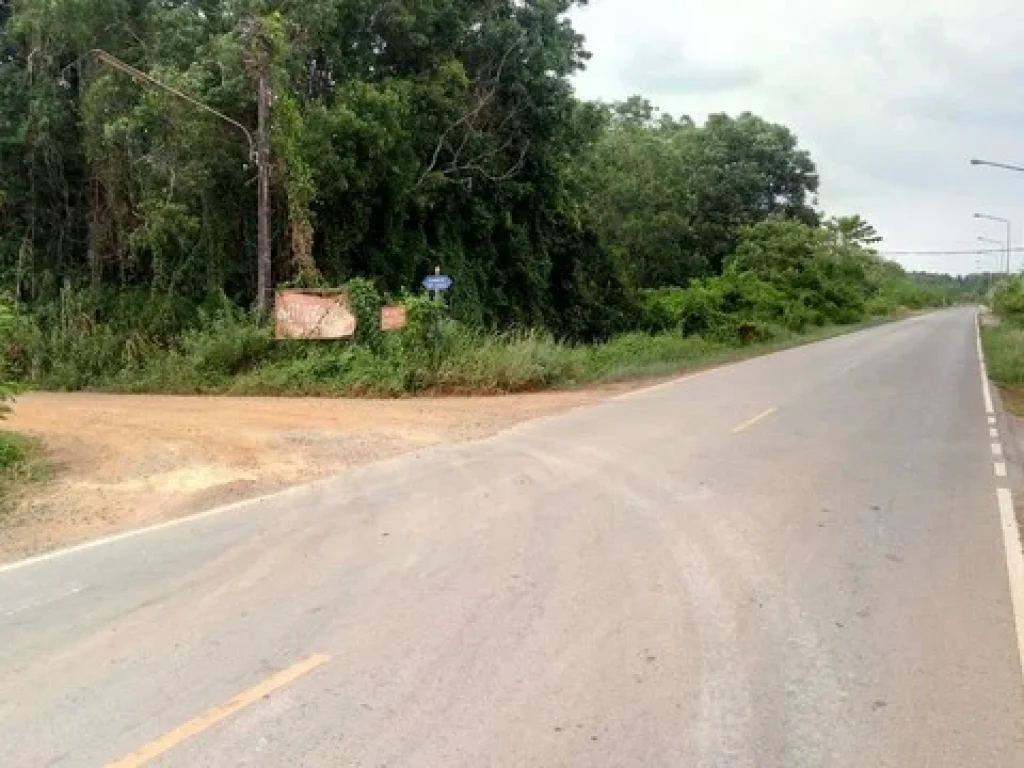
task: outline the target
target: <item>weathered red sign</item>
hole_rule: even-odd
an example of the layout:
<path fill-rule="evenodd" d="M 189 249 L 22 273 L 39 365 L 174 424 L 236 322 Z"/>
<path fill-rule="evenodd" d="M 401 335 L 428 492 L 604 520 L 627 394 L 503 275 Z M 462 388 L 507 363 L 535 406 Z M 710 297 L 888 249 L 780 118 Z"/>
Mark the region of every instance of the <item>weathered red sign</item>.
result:
<path fill-rule="evenodd" d="M 388 305 L 381 308 L 381 330 L 388 331 L 404 328 L 407 324 L 407 311 L 405 305 Z"/>
<path fill-rule="evenodd" d="M 342 293 L 327 294 L 308 291 L 287 290 L 277 292 L 275 298 L 275 338 L 280 339 L 344 339 L 353 337 L 356 329 L 356 319 L 349 306 L 347 296 Z"/>

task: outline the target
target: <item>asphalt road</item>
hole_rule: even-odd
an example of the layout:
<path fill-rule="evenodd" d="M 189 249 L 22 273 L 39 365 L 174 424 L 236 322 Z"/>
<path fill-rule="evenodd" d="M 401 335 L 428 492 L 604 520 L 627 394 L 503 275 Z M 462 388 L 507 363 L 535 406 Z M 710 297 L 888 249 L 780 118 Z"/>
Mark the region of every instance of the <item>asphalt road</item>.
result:
<path fill-rule="evenodd" d="M 486 441 L 422 451 L 264 501 L 0 571 L 0 766 L 158 765 L 163 766 L 648 766 L 809 767 L 1024 766 L 1024 688 L 996 489 L 1015 480 L 997 478 L 979 371 L 973 311 L 955 309 L 731 366 L 523 426 Z"/>

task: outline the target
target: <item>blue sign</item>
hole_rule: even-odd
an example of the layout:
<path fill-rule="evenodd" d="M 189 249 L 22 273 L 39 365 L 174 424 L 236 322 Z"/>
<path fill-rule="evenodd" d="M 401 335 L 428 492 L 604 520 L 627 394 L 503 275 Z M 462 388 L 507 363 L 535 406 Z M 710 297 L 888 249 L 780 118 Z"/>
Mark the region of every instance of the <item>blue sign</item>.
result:
<path fill-rule="evenodd" d="M 452 278 L 444 275 L 433 275 L 425 278 L 422 282 L 423 287 L 428 291 L 441 292 L 449 290 L 453 284 Z"/>

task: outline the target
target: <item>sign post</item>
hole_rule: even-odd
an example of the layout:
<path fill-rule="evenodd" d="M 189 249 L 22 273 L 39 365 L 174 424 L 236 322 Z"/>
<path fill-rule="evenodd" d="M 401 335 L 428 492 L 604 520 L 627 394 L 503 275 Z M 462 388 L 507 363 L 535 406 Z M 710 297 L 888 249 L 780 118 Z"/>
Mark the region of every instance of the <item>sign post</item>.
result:
<path fill-rule="evenodd" d="M 422 284 L 425 289 L 432 294 L 436 295 L 444 292 L 448 290 L 452 287 L 454 281 L 449 277 L 445 275 L 436 274 L 423 279 Z"/>
<path fill-rule="evenodd" d="M 441 294 L 449 290 L 454 282 L 451 277 L 442 274 L 439 266 L 435 268 L 435 274 L 425 277 L 422 282 L 422 286 L 427 290 L 435 304 L 440 304 Z M 432 313 L 432 322 L 431 335 L 433 351 L 432 357 L 435 369 L 439 366 L 439 351 L 441 336 L 441 327 L 440 306 L 434 306 Z"/>

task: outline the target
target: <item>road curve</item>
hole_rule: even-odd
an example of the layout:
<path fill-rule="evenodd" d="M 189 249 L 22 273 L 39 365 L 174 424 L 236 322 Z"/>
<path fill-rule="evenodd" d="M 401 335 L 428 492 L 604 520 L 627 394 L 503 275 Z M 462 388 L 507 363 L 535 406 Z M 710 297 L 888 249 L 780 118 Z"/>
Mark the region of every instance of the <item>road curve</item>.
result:
<path fill-rule="evenodd" d="M 1024 766 L 1024 691 L 971 310 L 952 309 L 723 368 L 526 425 L 482 442 L 431 449 L 349 472 L 317 486 L 0 571 L 0 766 L 250 766 L 658 766 L 799 767 Z"/>

